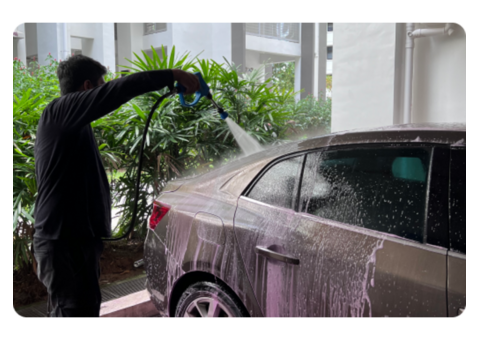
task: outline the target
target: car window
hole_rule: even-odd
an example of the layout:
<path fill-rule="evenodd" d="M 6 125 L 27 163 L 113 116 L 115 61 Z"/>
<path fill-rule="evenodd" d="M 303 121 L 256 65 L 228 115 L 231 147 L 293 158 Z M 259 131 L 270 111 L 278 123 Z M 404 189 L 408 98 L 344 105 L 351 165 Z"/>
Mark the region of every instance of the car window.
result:
<path fill-rule="evenodd" d="M 431 150 L 427 148 L 364 148 L 333 150 L 308 154 L 304 174 L 301 192 L 301 210 L 307 213 L 329 219 L 370 229 L 389 233 L 417 241 L 422 243 L 424 233 L 426 198 L 428 171 Z"/>
<path fill-rule="evenodd" d="M 300 175 L 304 155 L 289 159 L 288 159 L 277 164 L 270 168 L 258 181 L 251 190 L 247 196 L 258 201 L 280 207 L 291 209 L 295 209 L 295 204 L 297 200 Z"/>
<path fill-rule="evenodd" d="M 451 151 L 450 194 L 450 248 L 463 253 L 466 254 L 466 149 L 454 149 Z"/>

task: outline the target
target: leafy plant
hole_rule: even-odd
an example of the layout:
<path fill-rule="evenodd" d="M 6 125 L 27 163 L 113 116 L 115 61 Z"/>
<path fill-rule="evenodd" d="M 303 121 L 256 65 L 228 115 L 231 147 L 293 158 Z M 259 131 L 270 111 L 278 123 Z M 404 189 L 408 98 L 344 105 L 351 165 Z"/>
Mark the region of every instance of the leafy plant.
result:
<path fill-rule="evenodd" d="M 36 133 L 36 128 L 40 115 L 40 107 L 44 104 L 41 94 L 32 95 L 32 88 L 19 95 L 14 94 L 13 111 L 13 230 L 14 252 L 14 265 L 21 267 L 30 262 L 32 258 L 29 248 L 33 234 L 33 214 L 37 189 L 35 177 L 34 146 L 34 141 Z"/>

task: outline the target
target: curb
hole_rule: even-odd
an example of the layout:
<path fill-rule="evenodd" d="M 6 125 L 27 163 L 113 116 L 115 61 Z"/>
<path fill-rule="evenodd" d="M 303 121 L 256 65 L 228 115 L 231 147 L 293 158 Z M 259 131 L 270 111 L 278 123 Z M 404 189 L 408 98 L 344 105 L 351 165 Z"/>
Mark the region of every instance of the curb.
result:
<path fill-rule="evenodd" d="M 160 316 L 158 311 L 150 300 L 150 295 L 146 289 L 120 298 L 102 303 L 100 310 L 100 317 L 149 317 Z"/>

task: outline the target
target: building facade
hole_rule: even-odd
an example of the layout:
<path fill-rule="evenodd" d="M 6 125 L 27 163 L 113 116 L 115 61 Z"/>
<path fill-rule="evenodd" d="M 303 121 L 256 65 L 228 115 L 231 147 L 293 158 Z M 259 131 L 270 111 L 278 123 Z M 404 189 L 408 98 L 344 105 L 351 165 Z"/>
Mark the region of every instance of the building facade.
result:
<path fill-rule="evenodd" d="M 127 59 L 132 60 L 143 51 L 151 55 L 151 47 L 159 52 L 163 46 L 170 52 L 175 45 L 177 55 L 189 52 L 191 56 L 214 60 L 219 63 L 232 62 L 241 67 L 244 72 L 264 66 L 264 77 L 269 78 L 273 63 L 290 62 L 295 63 L 295 91 L 304 90 L 296 97 L 299 99 L 311 94 L 317 97 L 325 94 L 332 97 L 332 132 L 357 128 L 369 128 L 409 122 L 466 122 L 466 36 L 462 27 L 454 24 L 347 24 L 335 24 L 335 44 L 333 38 L 333 24 L 329 23 L 102 23 L 91 24 L 71 23 L 27 23 L 21 25 L 14 31 L 13 42 L 14 57 L 20 58 L 24 63 L 35 58 L 42 64 L 49 52 L 57 59 L 63 59 L 74 53 L 87 55 L 99 61 L 113 71 L 118 71 L 132 67 Z M 332 93 L 326 90 L 325 81 L 326 75 L 332 75 Z M 411 46 L 407 48 L 410 34 L 417 35 Z M 335 70 L 333 66 L 333 49 L 335 45 Z M 406 61 L 410 51 L 412 56 L 411 62 Z"/>
<path fill-rule="evenodd" d="M 84 54 L 97 60 L 113 71 L 119 71 L 131 67 L 129 60 L 135 60 L 135 54 L 141 55 L 143 51 L 151 56 L 153 47 L 159 54 L 163 45 L 168 54 L 174 46 L 177 54 L 190 53 L 191 57 L 198 56 L 205 59 L 212 59 L 219 63 L 232 62 L 246 72 L 264 66 L 264 76 L 268 78 L 272 64 L 282 62 L 295 62 L 295 91 L 305 90 L 298 97 L 304 97 L 308 94 L 325 94 L 325 76 L 331 68 L 331 57 L 327 62 L 327 40 L 331 41 L 331 30 L 327 39 L 327 24 L 275 23 L 134 23 L 105 23 L 91 24 L 71 23 L 65 24 L 61 23 L 45 24 L 26 23 L 18 26 L 14 33 L 14 56 L 27 63 L 35 58 L 42 64 L 49 52 L 57 59 L 63 59 L 72 54 Z"/>
<path fill-rule="evenodd" d="M 443 23 L 429 24 L 413 24 L 407 29 L 407 23 L 400 24 L 335 24 L 335 65 L 332 90 L 332 131 L 339 131 L 357 128 L 371 128 L 404 123 L 417 123 L 466 122 L 466 33 L 460 25 Z M 411 80 L 407 77 L 408 71 L 406 56 L 408 52 L 413 52 L 411 63 L 413 67 Z M 407 30 L 413 36 L 417 36 L 409 46 L 407 42 Z M 406 88 L 410 88 L 411 100 L 406 104 Z"/>

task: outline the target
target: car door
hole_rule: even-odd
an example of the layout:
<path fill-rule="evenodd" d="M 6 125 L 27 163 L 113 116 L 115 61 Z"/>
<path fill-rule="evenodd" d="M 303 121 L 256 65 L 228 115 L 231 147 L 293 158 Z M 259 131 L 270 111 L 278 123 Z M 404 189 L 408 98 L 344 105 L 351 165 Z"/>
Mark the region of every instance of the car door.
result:
<path fill-rule="evenodd" d="M 290 306 L 294 316 L 446 316 L 446 261 L 445 234 L 447 230 L 448 174 L 446 159 L 448 152 L 444 147 L 375 145 L 331 148 L 310 153 L 306 157 L 301 193 L 298 222 L 289 236 L 286 252 L 299 261 Z"/>
<path fill-rule="evenodd" d="M 293 316 L 289 308 L 291 299 L 292 287 L 296 286 L 295 278 L 298 268 L 298 261 L 287 252 L 287 243 L 298 222 L 298 216 L 294 210 L 298 202 L 299 183 L 304 159 L 303 154 L 280 159 L 274 162 L 264 170 L 261 173 L 249 188 L 247 192 L 239 198 L 234 220 L 234 231 L 249 279 L 261 308 L 265 316 Z"/>
<path fill-rule="evenodd" d="M 451 149 L 450 180 L 450 233 L 449 238 L 450 242 L 448 256 L 448 310 L 449 316 L 456 316 L 462 313 L 466 305 L 466 148 L 462 147 L 456 147 Z"/>

